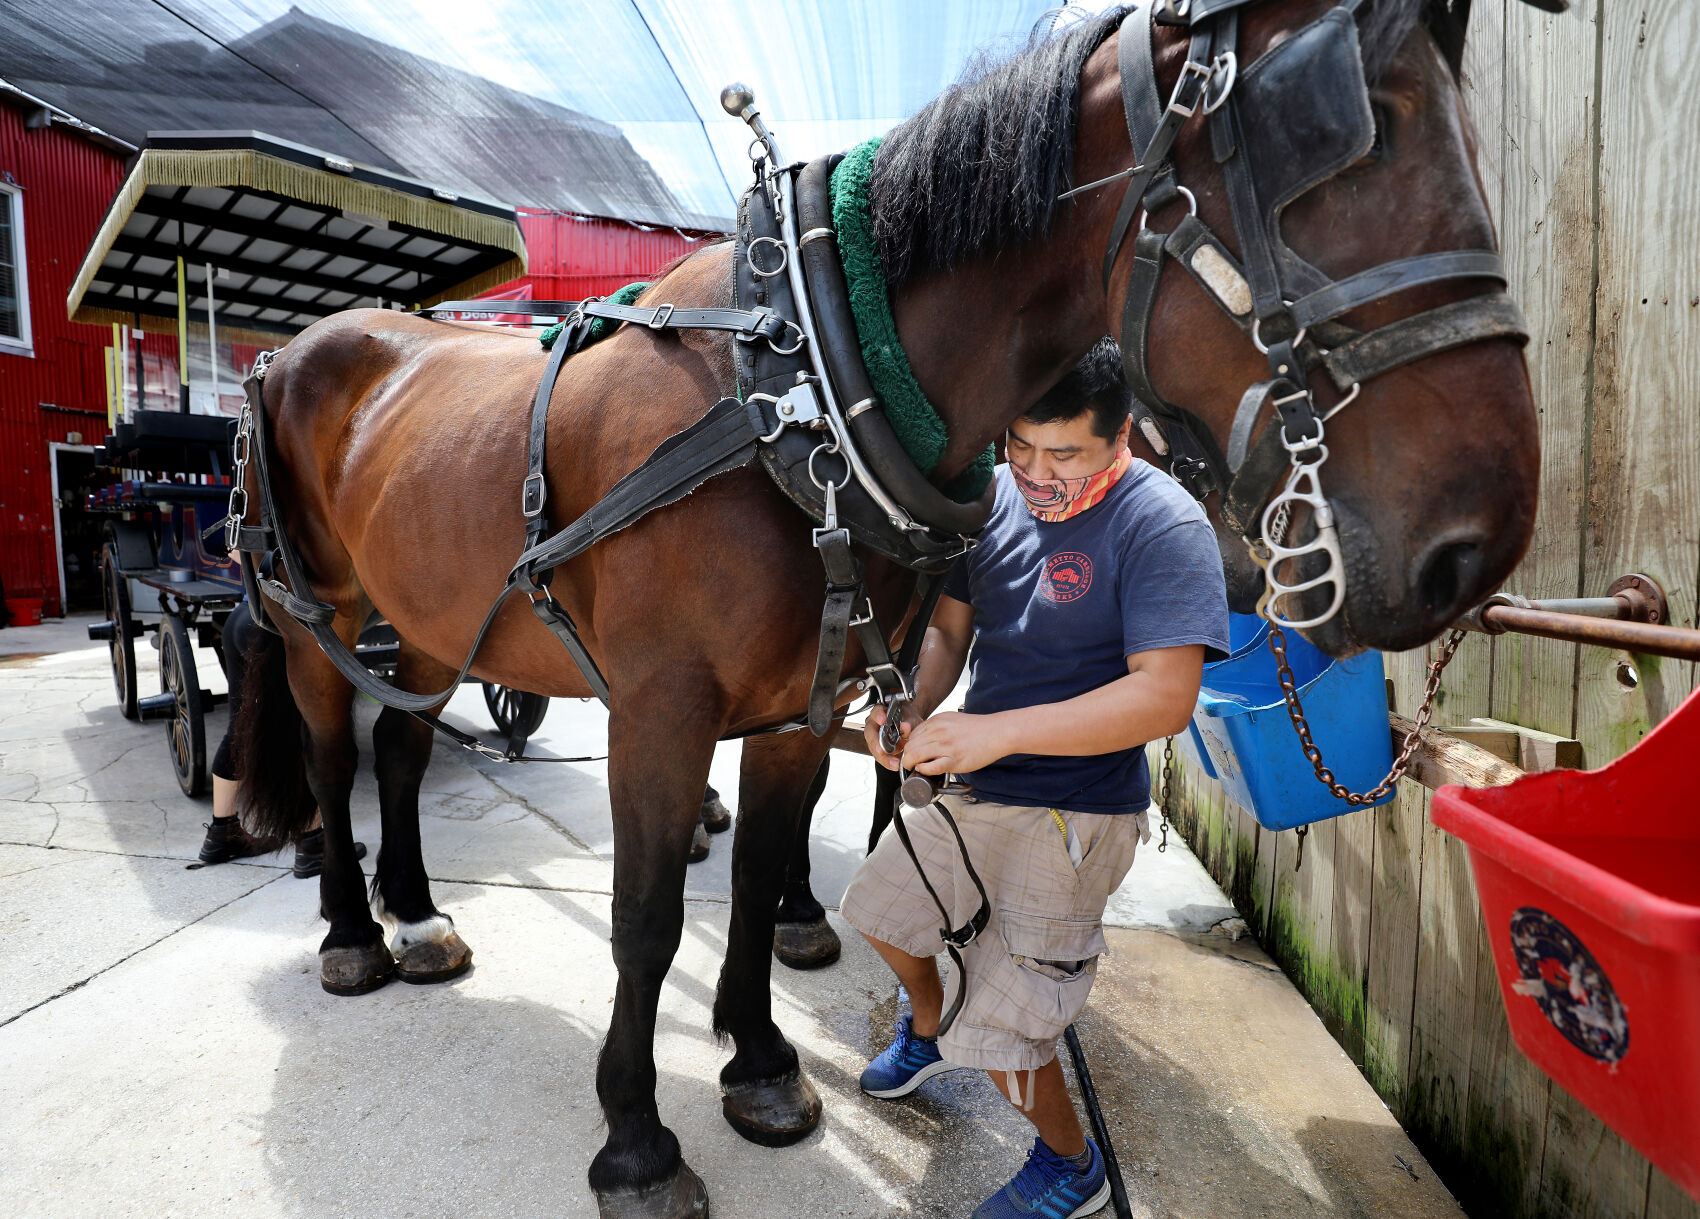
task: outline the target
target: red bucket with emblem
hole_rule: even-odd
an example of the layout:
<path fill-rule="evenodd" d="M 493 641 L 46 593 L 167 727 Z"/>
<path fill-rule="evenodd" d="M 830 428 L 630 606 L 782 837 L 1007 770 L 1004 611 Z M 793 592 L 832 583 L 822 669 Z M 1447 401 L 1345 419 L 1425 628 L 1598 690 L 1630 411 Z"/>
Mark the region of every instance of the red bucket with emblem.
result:
<path fill-rule="evenodd" d="M 1433 796 L 1433 822 L 1466 843 L 1514 1041 L 1531 1060 L 1693 1196 L 1700 1199 L 1700 800 L 1694 795 L 1695 763 L 1700 757 L 1700 690 L 1631 751 L 1599 771 L 1551 771 L 1493 789 L 1442 788 Z"/>

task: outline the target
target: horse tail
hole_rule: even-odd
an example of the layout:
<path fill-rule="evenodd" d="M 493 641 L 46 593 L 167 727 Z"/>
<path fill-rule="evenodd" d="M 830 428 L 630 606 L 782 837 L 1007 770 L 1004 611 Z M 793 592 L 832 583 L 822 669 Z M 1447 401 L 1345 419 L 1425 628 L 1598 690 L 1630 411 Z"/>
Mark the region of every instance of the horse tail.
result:
<path fill-rule="evenodd" d="M 288 683 L 286 650 L 282 638 L 266 630 L 250 629 L 240 706 L 234 710 L 233 761 L 242 785 L 239 801 L 245 828 L 262 839 L 279 843 L 299 841 L 312 820 L 317 803 L 308 784 L 303 745 L 304 722 Z"/>

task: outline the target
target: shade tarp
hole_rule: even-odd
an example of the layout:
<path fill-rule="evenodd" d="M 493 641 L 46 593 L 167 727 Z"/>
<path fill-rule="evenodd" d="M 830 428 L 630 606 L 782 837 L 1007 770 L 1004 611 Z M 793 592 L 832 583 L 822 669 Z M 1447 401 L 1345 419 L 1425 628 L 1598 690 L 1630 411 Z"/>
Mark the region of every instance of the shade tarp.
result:
<path fill-rule="evenodd" d="M 99 4 L 66 4 L 61 0 L 0 0 L 0 77 L 139 146 L 156 130 L 254 129 L 456 191 L 529 206 L 695 230 L 730 229 L 736 197 L 749 182 L 748 129 L 718 108 L 719 89 L 736 79 L 751 85 L 788 158 L 812 158 L 885 132 L 940 92 L 976 54 L 1012 52 L 1051 14 L 1052 0 L 504 0 L 107 0 Z M 1068 9 L 1099 10 L 1108 0 L 1087 0 Z"/>
<path fill-rule="evenodd" d="M 67 312 L 73 322 L 132 324 L 153 332 L 175 332 L 179 316 L 177 258 L 184 259 L 189 315 L 196 322 L 207 318 L 207 264 L 218 268 L 211 285 L 216 325 L 225 340 L 270 343 L 338 310 L 383 302 L 414 306 L 473 295 L 526 273 L 524 245 L 515 210 L 355 164 L 343 158 L 256 133 L 215 132 L 159 135 L 144 149 L 104 218 L 67 296 Z"/>

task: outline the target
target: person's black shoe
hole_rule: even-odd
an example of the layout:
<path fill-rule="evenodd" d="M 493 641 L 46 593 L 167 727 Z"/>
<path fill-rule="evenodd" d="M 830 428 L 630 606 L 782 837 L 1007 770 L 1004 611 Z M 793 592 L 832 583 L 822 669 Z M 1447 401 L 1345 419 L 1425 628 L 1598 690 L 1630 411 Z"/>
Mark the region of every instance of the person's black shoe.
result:
<path fill-rule="evenodd" d="M 322 873 L 324 861 L 324 833 L 322 827 L 308 832 L 297 842 L 292 872 L 295 877 L 305 879 L 317 876 Z M 363 859 L 367 853 L 366 844 L 356 841 L 354 845 L 356 859 Z"/>
<path fill-rule="evenodd" d="M 202 864 L 211 865 L 267 853 L 276 849 L 276 845 L 267 843 L 252 836 L 241 826 L 239 817 L 217 818 L 206 824 L 207 833 L 199 852 L 199 859 Z"/>
<path fill-rule="evenodd" d="M 702 827 L 710 834 L 719 834 L 729 829 L 732 823 L 732 814 L 725 806 L 714 789 L 710 787 L 706 790 L 699 817 Z"/>

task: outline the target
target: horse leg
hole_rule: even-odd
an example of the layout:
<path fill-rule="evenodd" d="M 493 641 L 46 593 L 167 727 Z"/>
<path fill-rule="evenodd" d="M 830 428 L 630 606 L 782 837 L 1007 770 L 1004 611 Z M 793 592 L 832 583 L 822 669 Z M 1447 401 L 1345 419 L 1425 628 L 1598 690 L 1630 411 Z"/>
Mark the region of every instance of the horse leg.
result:
<path fill-rule="evenodd" d="M 727 951 L 714 1006 L 715 1032 L 733 1037 L 737 1052 L 721 1073 L 724 1115 L 740 1135 L 763 1145 L 782 1146 L 803 1138 L 820 1122 L 821 1100 L 799 1067 L 796 1053 L 772 1019 L 770 984 L 775 921 L 785 865 L 812 781 L 821 776 L 824 743 L 803 732 L 779 737 L 753 738 L 744 745 L 732 866 L 733 902 Z"/>
<path fill-rule="evenodd" d="M 344 996 L 364 994 L 385 984 L 393 977 L 394 960 L 369 909 L 364 877 L 355 850 L 348 805 L 358 757 L 352 726 L 352 687 L 311 641 L 297 635 L 288 650 L 288 682 L 303 720 L 303 753 L 307 783 L 323 818 L 325 860 L 320 880 L 321 915 L 331 924 L 320 948 L 321 982 L 327 993 Z M 359 629 L 345 615 L 338 615 L 337 628 L 350 648 Z"/>
<path fill-rule="evenodd" d="M 708 1191 L 682 1158 L 677 1138 L 660 1120 L 655 1095 L 654 1033 L 661 986 L 681 940 L 684 915 L 683 897 L 687 854 L 697 826 L 716 732 L 703 714 L 664 717 L 656 709 L 689 704 L 674 689 L 634 685 L 630 697 L 616 698 L 609 725 L 609 773 L 615 847 L 611 943 L 618 976 L 609 1032 L 598 1063 L 596 1086 L 608 1129 L 607 1139 L 592 1161 L 588 1175 L 604 1219 L 706 1219 Z"/>
<path fill-rule="evenodd" d="M 433 904 L 420 841 L 419 791 L 431 756 L 433 729 L 408 712 L 386 707 L 379 715 L 373 737 L 382 824 L 382 843 L 377 860 L 372 889 L 378 916 L 394 928 L 390 945 L 399 978 L 409 983 L 435 983 L 455 978 L 470 968 L 472 953 L 448 917 Z M 402 642 L 396 680 L 402 689 L 416 692 L 445 686 L 456 672 Z"/>
<path fill-rule="evenodd" d="M 813 815 L 824 790 L 830 766 L 830 753 L 821 762 L 807 794 L 792 838 L 784 887 L 777 913 L 772 948 L 775 957 L 783 964 L 799 970 L 823 967 L 837 960 L 841 951 L 840 939 L 826 919 L 825 910 L 815 897 L 810 886 L 809 842 Z"/>

